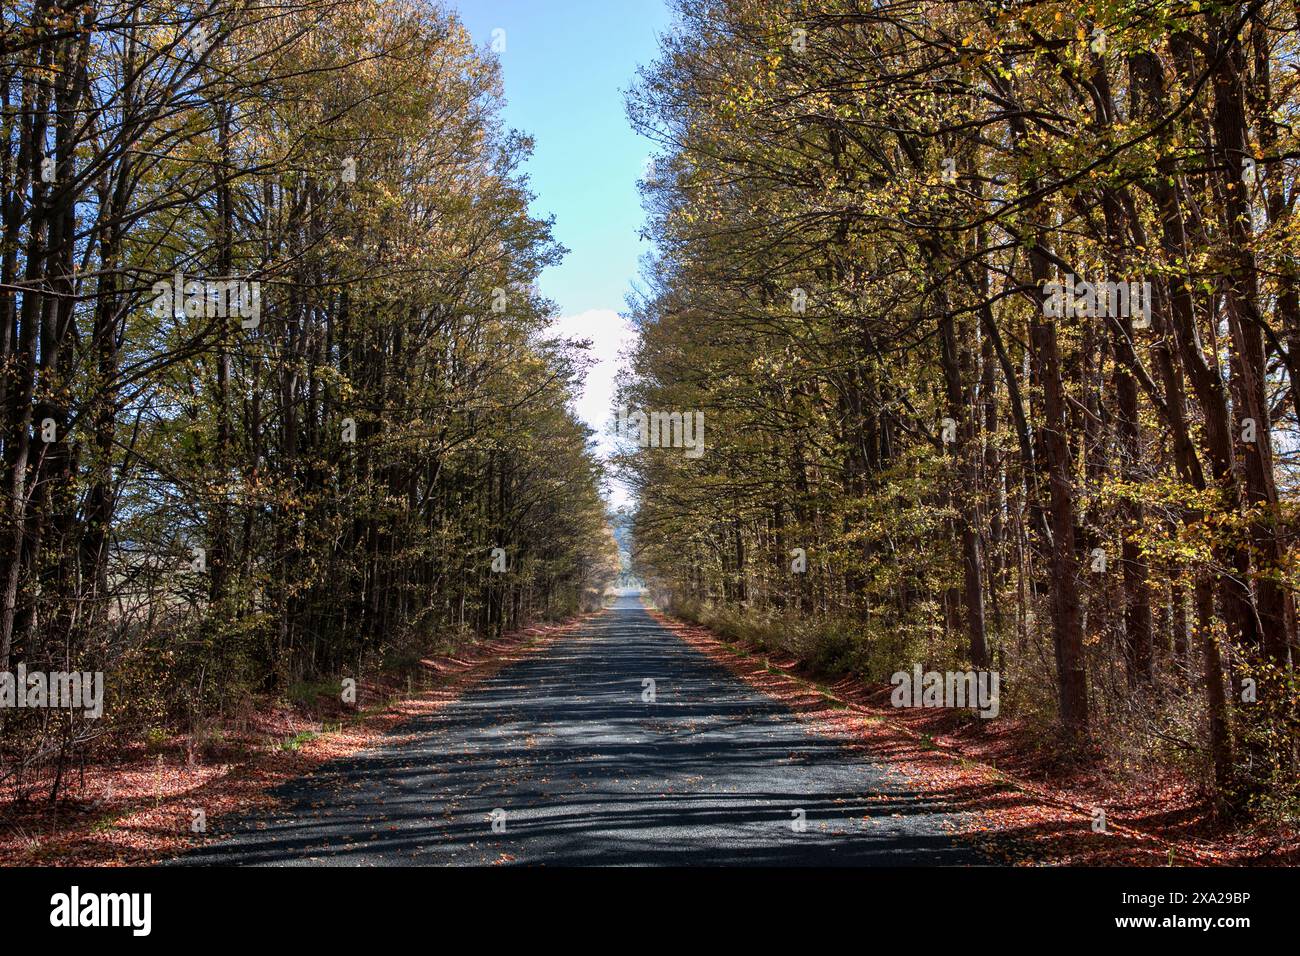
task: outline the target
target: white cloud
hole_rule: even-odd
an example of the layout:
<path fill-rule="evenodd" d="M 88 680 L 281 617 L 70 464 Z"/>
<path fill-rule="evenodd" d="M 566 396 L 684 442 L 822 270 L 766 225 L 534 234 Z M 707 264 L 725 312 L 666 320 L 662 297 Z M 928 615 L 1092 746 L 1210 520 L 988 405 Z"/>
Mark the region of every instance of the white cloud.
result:
<path fill-rule="evenodd" d="M 619 352 L 636 338 L 636 331 L 617 311 L 610 309 L 592 309 L 576 315 L 564 316 L 554 320 L 551 327 L 554 333 L 570 339 L 588 339 L 592 342 L 588 354 L 594 363 L 588 370 L 581 394 L 575 404 L 575 411 L 596 433 L 596 438 L 601 455 L 609 456 L 614 450 L 610 426 L 616 413 L 615 396 L 620 371 Z M 628 504 L 629 495 L 615 482 L 611 502 L 615 506 Z"/>
<path fill-rule="evenodd" d="M 588 370 L 581 396 L 576 403 L 576 410 L 579 416 L 598 433 L 603 453 L 613 450 L 607 434 L 609 424 L 615 413 L 615 394 L 619 371 L 618 357 L 621 350 L 635 338 L 635 331 L 628 322 L 615 311 L 608 309 L 594 309 L 577 315 L 560 317 L 552 322 L 553 331 L 567 338 L 591 340 L 590 356 L 595 364 Z"/>

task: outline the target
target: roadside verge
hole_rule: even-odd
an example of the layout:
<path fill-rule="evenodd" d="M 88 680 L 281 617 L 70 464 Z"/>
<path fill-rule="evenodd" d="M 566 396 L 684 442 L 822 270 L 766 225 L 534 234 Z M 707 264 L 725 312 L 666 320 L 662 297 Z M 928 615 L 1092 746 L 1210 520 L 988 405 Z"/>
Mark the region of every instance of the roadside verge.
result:
<path fill-rule="evenodd" d="M 177 736 L 151 747 L 143 743 L 80 768 L 69 798 L 54 805 L 33 802 L 0 806 L 0 865 L 77 866 L 148 865 L 201 845 L 214 819 L 277 803 L 268 791 L 331 760 L 402 738 L 391 733 L 407 721 L 441 709 L 506 665 L 538 651 L 602 613 L 597 611 L 560 624 L 530 627 L 490 640 L 481 640 L 454 656 L 421 659 L 418 682 L 394 678 L 358 684 L 357 707 L 345 708 L 336 702 L 328 713 L 272 702 L 226 725 L 200 748 Z"/>
<path fill-rule="evenodd" d="M 925 795 L 937 808 L 958 815 L 952 832 L 976 845 L 994 865 L 1193 866 L 1222 863 L 1206 848 L 1143 831 L 1110 816 L 1099 830 L 1096 810 L 1047 787 L 1021 780 L 901 723 L 889 709 L 848 699 L 841 691 L 796 673 L 797 661 L 775 661 L 757 648 L 729 642 L 707 628 L 681 621 L 650 608 L 646 609 L 658 623 L 756 689 L 783 702 L 802 719 L 900 774 L 917 793 Z"/>

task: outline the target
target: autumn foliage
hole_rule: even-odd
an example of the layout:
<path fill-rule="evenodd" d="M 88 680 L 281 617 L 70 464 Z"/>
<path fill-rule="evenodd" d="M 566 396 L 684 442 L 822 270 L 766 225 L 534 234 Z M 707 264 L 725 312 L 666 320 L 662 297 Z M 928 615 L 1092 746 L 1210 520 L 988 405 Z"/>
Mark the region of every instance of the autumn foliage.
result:
<path fill-rule="evenodd" d="M 169 728 L 197 734 L 259 693 L 282 694 L 307 681 L 330 687 L 472 633 L 489 634 L 593 605 L 615 567 L 587 431 L 568 409 L 584 356 L 547 332 L 553 306 L 534 290 L 536 275 L 564 252 L 533 215 L 520 166 L 532 144 L 502 127 L 500 69 L 449 13 L 417 0 L 308 0 L 200 3 L 21 0 L 4 5 L 0 71 L 3 124 L 0 158 L 0 669 L 104 671 L 108 697 L 101 722 L 68 710 L 0 711 L 0 779 L 20 793 L 56 794 L 71 767 L 97 739 Z"/>
<path fill-rule="evenodd" d="M 625 470 L 643 498 L 636 526 L 637 562 L 662 599 L 683 614 L 791 651 L 820 667 L 881 680 L 913 665 L 999 669 L 1005 713 L 1025 718 L 1059 754 L 1138 775 L 1172 767 L 1188 774 L 1225 810 L 1292 816 L 1297 801 L 1296 458 L 1300 405 L 1300 297 L 1296 218 L 1297 7 L 1287 2 L 1049 2 L 716 0 L 679 5 L 677 26 L 628 99 L 631 119 L 662 146 L 645 194 L 657 247 L 636 312 L 644 331 L 623 400 L 632 407 L 704 410 L 710 439 L 704 457 L 629 452 Z"/>

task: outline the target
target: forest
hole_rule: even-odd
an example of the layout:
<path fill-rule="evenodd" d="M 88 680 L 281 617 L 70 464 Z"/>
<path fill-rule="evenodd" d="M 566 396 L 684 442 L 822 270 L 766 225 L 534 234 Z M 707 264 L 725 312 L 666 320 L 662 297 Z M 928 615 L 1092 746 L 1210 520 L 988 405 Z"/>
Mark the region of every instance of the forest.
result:
<path fill-rule="evenodd" d="M 1168 767 L 1191 776 L 1227 818 L 1292 818 L 1300 798 L 1300 700 L 1296 611 L 1300 398 L 1300 229 L 1296 217 L 1299 8 L 1291 2 L 1199 0 L 824 0 L 709 0 L 677 3 L 679 25 L 627 95 L 628 116 L 658 150 L 642 190 L 655 246 L 632 310 L 642 330 L 620 398 L 627 407 L 704 413 L 709 437 L 702 458 L 625 449 L 619 468 L 639 496 L 634 562 L 663 607 L 726 634 L 789 652 L 818 670 L 878 681 L 914 666 L 995 670 L 1001 677 L 1001 711 L 1057 757 L 1140 777 Z"/>
<path fill-rule="evenodd" d="M 0 709 L 0 784 L 11 794 L 55 799 L 86 752 L 162 730 L 198 734 L 259 693 L 281 694 L 302 682 L 355 680 L 436 647 L 594 608 L 619 567 L 601 496 L 602 468 L 569 404 L 586 362 L 582 346 L 549 333 L 553 307 L 536 289 L 537 275 L 564 254 L 547 221 L 533 216 L 524 164 L 533 144 L 501 123 L 501 67 L 448 11 L 417 0 L 13 0 L 5 0 L 0 58 L 0 671 L 103 674 L 103 719 L 72 709 Z"/>

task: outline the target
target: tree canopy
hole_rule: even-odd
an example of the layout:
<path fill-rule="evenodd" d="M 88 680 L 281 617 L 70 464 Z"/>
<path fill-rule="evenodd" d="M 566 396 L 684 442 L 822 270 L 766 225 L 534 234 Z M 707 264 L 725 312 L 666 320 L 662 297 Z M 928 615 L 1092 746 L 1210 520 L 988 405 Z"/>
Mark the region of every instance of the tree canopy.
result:
<path fill-rule="evenodd" d="M 710 435 L 704 457 L 628 452 L 622 465 L 642 499 L 635 529 L 637 563 L 663 599 L 684 613 L 779 641 L 819 663 L 880 679 L 910 662 L 1001 669 L 1005 711 L 1042 718 L 1060 751 L 1190 764 L 1226 807 L 1294 805 L 1297 762 L 1296 471 L 1300 305 L 1297 283 L 1297 7 L 1286 2 L 858 0 L 713 0 L 678 4 L 678 25 L 627 100 L 632 121 L 661 146 L 645 195 L 656 249 L 635 314 L 643 330 L 623 399 L 630 408 L 703 410 Z"/>
<path fill-rule="evenodd" d="M 252 690 L 281 690 L 298 680 L 347 676 L 427 642 L 505 629 L 594 606 L 618 568 L 600 494 L 601 468 L 570 405 L 585 362 L 581 349 L 547 331 L 555 307 L 534 289 L 540 271 L 563 255 L 548 222 L 532 217 L 522 164 L 532 143 L 502 126 L 500 70 L 453 15 L 420 0 L 237 0 L 197 4 L 157 0 L 21 0 L 4 6 L 0 75 L 2 102 L 0 296 L 0 669 L 105 671 L 113 725 L 133 728 L 168 719 L 198 726 Z M 4 777 L 64 764 L 102 729 L 66 711 L 0 713 Z"/>

